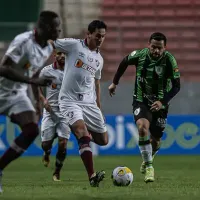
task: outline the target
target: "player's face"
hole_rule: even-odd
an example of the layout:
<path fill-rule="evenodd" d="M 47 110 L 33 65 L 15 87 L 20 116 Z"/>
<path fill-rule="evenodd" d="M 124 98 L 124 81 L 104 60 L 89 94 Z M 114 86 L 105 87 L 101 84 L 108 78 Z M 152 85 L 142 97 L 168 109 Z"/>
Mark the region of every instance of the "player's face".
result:
<path fill-rule="evenodd" d="M 61 52 L 57 52 L 56 55 L 56 60 L 59 64 L 60 66 L 64 66 L 65 62 L 65 54 Z"/>
<path fill-rule="evenodd" d="M 103 28 L 99 29 L 96 29 L 95 32 L 91 33 L 93 34 L 89 33 L 89 36 L 90 44 L 96 48 L 100 48 L 104 41 L 106 33 L 106 30 Z"/>
<path fill-rule="evenodd" d="M 160 58 L 158 57 L 162 56 L 163 52 L 165 51 L 166 47 L 164 43 L 164 40 L 159 41 L 157 40 L 152 39 L 150 43 L 149 42 L 149 47 L 150 53 L 153 58 Z"/>
<path fill-rule="evenodd" d="M 51 24 L 50 26 L 49 24 L 48 31 L 47 35 L 48 39 L 55 40 L 58 38 L 61 31 L 60 28 L 60 22 L 59 18 L 54 18 Z"/>

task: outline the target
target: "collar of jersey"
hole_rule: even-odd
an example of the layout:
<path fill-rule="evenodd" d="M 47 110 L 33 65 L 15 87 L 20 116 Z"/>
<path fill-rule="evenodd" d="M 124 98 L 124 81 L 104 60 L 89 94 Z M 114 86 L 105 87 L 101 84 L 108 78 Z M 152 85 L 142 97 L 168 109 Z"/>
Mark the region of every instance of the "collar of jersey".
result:
<path fill-rule="evenodd" d="M 84 46 L 87 48 L 88 48 L 88 50 L 92 51 L 90 52 L 94 52 L 98 53 L 99 51 L 99 49 L 94 50 L 90 50 L 87 43 L 87 39 L 85 38 L 83 41 Z"/>

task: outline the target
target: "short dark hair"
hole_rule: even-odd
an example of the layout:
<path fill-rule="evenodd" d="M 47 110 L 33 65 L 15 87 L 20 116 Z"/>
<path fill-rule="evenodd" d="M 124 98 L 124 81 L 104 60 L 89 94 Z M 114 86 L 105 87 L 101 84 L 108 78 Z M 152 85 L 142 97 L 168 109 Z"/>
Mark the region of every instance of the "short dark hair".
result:
<path fill-rule="evenodd" d="M 167 41 L 167 40 L 166 36 L 162 33 L 158 32 L 154 32 L 150 37 L 149 41 L 150 43 L 152 39 L 159 41 L 163 40 L 164 41 L 164 45 L 166 45 Z"/>
<path fill-rule="evenodd" d="M 39 16 L 38 24 L 40 27 L 48 24 L 51 24 L 53 19 L 59 17 L 58 14 L 52 11 L 51 11 L 45 10 L 47 11 L 42 11 Z"/>
<path fill-rule="evenodd" d="M 97 20 L 93 20 L 88 26 L 88 31 L 91 33 L 95 32 L 96 29 L 100 29 L 103 28 L 107 30 L 107 26 L 103 21 Z"/>

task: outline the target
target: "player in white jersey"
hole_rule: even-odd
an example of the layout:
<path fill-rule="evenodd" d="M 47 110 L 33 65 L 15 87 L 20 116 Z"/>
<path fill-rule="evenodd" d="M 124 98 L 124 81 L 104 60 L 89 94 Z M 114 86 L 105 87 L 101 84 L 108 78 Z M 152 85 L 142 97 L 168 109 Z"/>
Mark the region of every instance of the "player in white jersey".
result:
<path fill-rule="evenodd" d="M 55 170 L 53 174 L 53 181 L 60 181 L 60 172 L 64 162 L 66 155 L 67 142 L 70 136 L 70 129 L 67 123 L 66 118 L 61 114 L 58 103 L 58 98 L 62 82 L 64 70 L 65 60 L 65 54 L 61 52 L 57 52 L 55 55 L 55 61 L 52 65 L 47 66 L 41 71 L 40 76 L 46 78 L 50 77 L 54 77 L 51 85 L 46 88 L 46 99 L 41 92 L 40 97 L 43 103 L 44 107 L 42 122 L 41 129 L 42 149 L 44 150 L 44 154 L 43 159 L 44 166 L 48 167 L 50 160 L 49 156 L 51 152 L 52 146 L 54 140 L 58 135 L 58 150 L 56 155 Z"/>
<path fill-rule="evenodd" d="M 53 50 L 52 45 L 48 41 L 49 39 L 54 40 L 58 37 L 60 30 L 59 28 L 60 22 L 58 15 L 51 11 L 42 11 L 40 14 L 36 29 L 33 31 L 27 32 L 17 35 L 11 43 L 4 57 L 0 67 L 0 114 L 2 114 L 10 117 L 12 122 L 13 122 L 20 126 L 22 133 L 15 139 L 13 143 L 0 159 L 0 192 L 2 192 L 1 180 L 2 178 L 2 172 L 8 164 L 19 157 L 31 144 L 35 139 L 39 133 L 35 109 L 27 95 L 27 84 L 46 85 L 48 84 L 50 80 L 45 78 L 29 78 L 28 73 L 30 72 L 27 67 L 31 66 L 31 69 L 40 70 L 45 64 L 47 60 L 52 54 Z"/>
<path fill-rule="evenodd" d="M 59 39 L 54 42 L 54 46 L 55 48 L 68 54 L 68 58 L 67 67 L 64 72 L 63 81 L 59 97 L 59 103 L 60 109 L 63 115 L 68 118 L 70 127 L 78 140 L 79 148 L 79 152 L 88 174 L 90 185 L 95 187 L 99 186 L 99 182 L 103 180 L 105 173 L 104 171 L 94 172 L 92 155 L 92 151 L 89 144 L 90 142 L 90 133 L 94 141 L 94 142 L 100 145 L 106 145 L 108 142 L 108 136 L 104 118 L 100 109 L 100 87 L 101 71 L 103 67 L 103 59 L 99 51 L 99 49 L 105 38 L 107 26 L 103 21 L 95 20 L 89 24 L 87 37 L 85 40 L 69 39 Z"/>

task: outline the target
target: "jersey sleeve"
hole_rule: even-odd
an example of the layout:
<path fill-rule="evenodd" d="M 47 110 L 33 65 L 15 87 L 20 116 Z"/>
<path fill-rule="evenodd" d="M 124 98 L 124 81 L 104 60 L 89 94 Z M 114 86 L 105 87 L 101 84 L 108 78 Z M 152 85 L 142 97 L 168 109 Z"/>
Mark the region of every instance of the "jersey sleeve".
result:
<path fill-rule="evenodd" d="M 167 64 L 169 65 L 167 66 L 168 72 L 168 78 L 173 79 L 180 78 L 180 74 L 176 59 L 170 54 L 169 55 Z"/>
<path fill-rule="evenodd" d="M 7 56 L 11 58 L 14 63 L 18 64 L 22 57 L 24 56 L 25 52 L 25 43 L 24 39 L 18 36 L 17 36 L 11 43 L 8 48 L 5 54 Z"/>
<path fill-rule="evenodd" d="M 50 70 L 49 66 L 45 67 L 41 70 L 41 71 L 39 75 L 40 78 L 49 78 L 47 77 L 51 78 L 52 76 L 50 72 Z"/>
<path fill-rule="evenodd" d="M 140 50 L 135 50 L 129 54 L 128 57 L 128 65 L 136 65 L 138 62 Z"/>
<path fill-rule="evenodd" d="M 62 39 L 56 39 L 58 40 L 54 41 L 54 45 L 56 49 L 62 52 L 66 53 L 70 53 L 76 46 L 78 42 L 78 40 L 77 39 L 69 38 L 66 38 Z"/>
<path fill-rule="evenodd" d="M 99 69 L 96 71 L 95 75 L 95 79 L 99 79 L 100 81 L 101 77 L 101 72 L 103 68 L 103 62 L 104 64 L 103 60 L 100 65 L 101 65 Z M 97 64 L 98 64 L 98 63 L 97 62 Z"/>

